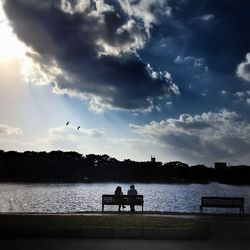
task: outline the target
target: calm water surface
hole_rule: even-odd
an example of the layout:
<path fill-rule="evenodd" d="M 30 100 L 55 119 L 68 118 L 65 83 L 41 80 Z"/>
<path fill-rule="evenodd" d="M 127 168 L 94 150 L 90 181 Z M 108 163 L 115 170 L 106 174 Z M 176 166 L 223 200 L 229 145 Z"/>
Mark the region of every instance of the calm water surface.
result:
<path fill-rule="evenodd" d="M 121 186 L 125 195 L 130 184 L 118 183 L 65 184 L 6 184 L 2 183 L 0 186 L 0 212 L 47 212 L 51 213 L 60 212 L 101 211 L 101 200 L 102 194 L 113 194 L 117 185 Z M 239 196 L 245 198 L 245 212 L 250 214 L 250 186 L 235 186 L 215 183 L 209 184 L 135 184 L 138 193 L 144 195 L 145 204 L 143 210 L 148 211 L 185 212 L 199 212 L 200 196 Z M 238 209 L 226 209 L 204 208 L 208 212 L 214 212 L 225 213 L 238 212 Z M 106 210 L 117 210 L 117 206 L 105 206 Z M 128 206 L 125 210 L 129 210 Z"/>

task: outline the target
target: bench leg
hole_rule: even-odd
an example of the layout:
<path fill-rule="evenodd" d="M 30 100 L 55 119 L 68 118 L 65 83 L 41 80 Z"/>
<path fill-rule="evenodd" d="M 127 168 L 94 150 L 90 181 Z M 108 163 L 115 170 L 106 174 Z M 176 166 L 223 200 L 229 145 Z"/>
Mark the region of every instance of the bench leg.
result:
<path fill-rule="evenodd" d="M 102 212 L 104 212 L 104 205 L 102 205 Z"/>
<path fill-rule="evenodd" d="M 240 214 L 244 214 L 244 207 L 240 207 Z"/>
<path fill-rule="evenodd" d="M 200 206 L 200 211 L 201 215 L 203 212 L 203 208 L 204 207 Z"/>

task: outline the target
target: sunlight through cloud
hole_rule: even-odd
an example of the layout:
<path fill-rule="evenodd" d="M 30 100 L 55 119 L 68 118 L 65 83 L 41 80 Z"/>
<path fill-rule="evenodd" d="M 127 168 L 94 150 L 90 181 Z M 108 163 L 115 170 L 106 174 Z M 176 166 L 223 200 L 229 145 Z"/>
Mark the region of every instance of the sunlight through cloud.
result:
<path fill-rule="evenodd" d="M 4 12 L 2 7 L 2 3 L 0 3 L 0 35 L 1 39 L 0 54 L 0 60 L 20 59 L 25 56 L 25 55 L 27 48 L 22 42 L 20 42 L 14 33 L 13 30 L 9 24 L 8 20 Z"/>

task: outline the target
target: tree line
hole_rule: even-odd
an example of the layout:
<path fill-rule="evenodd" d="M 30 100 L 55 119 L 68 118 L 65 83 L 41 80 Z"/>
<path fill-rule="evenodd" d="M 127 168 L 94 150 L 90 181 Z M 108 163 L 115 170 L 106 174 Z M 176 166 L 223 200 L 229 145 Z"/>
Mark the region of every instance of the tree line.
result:
<path fill-rule="evenodd" d="M 74 151 L 68 152 L 58 151 L 44 152 L 24 151 L 26 152 L 6 151 L 0 150 L 0 181 L 3 182 L 113 182 L 147 182 L 170 183 L 203 183 L 216 182 L 232 184 L 239 184 L 250 185 L 250 166 L 243 165 L 233 166 L 228 166 L 208 167 L 204 165 L 199 165 L 189 166 L 188 164 L 178 161 L 166 162 L 166 163 L 150 161 L 141 162 L 128 159 L 121 161 L 107 155 L 108 154 L 100 155 L 93 154 L 83 155 Z"/>

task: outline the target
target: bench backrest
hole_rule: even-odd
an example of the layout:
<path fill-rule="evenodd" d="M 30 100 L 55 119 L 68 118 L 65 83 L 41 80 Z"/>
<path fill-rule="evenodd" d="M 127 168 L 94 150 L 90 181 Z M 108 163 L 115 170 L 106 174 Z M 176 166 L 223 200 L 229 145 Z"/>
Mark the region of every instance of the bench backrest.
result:
<path fill-rule="evenodd" d="M 120 196 L 116 195 L 115 195 L 106 194 L 102 195 L 102 204 L 105 205 L 117 205 L 121 204 L 128 205 L 132 204 L 137 205 L 143 205 L 143 195 L 138 195 L 134 196 L 124 195 Z"/>
<path fill-rule="evenodd" d="M 244 198 L 240 197 L 202 197 L 201 200 L 201 206 L 212 207 L 244 207 Z"/>

